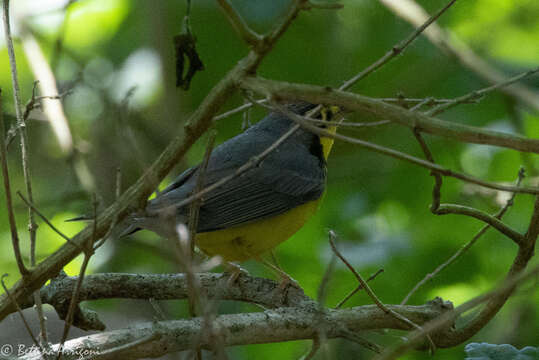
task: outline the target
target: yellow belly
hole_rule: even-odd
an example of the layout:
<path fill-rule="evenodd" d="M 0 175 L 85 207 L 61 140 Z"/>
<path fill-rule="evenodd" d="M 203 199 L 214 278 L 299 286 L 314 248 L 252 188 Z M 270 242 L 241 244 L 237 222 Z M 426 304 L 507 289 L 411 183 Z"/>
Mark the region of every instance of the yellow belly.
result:
<path fill-rule="evenodd" d="M 296 233 L 317 210 L 320 199 L 318 199 L 299 206 L 283 214 L 248 224 L 210 232 L 198 233 L 196 237 L 196 245 L 207 254 L 211 256 L 218 255 L 222 256 L 225 261 L 243 261 L 260 255 L 272 249 L 282 242 L 286 240 Z"/>

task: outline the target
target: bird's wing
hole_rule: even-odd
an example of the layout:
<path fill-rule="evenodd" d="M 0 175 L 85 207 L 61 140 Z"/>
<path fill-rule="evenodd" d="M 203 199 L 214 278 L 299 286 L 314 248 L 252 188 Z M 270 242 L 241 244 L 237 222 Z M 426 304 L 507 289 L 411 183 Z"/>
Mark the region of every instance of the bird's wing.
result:
<path fill-rule="evenodd" d="M 294 168 L 282 168 L 282 164 L 279 160 L 263 162 L 258 166 L 234 178 L 205 195 L 200 208 L 198 230 L 200 232 L 212 231 L 243 224 L 281 214 L 295 207 L 310 201 L 318 199 L 324 191 L 325 183 L 325 168 L 317 163 L 318 159 L 314 159 L 309 171 L 299 171 Z M 196 181 L 196 171 L 191 171 L 188 175 L 188 179 L 181 180 L 177 186 L 171 185 L 156 198 L 150 201 L 147 208 L 152 213 L 157 213 L 184 199 L 193 193 Z M 235 173 L 237 167 L 216 170 L 208 169 L 204 176 L 204 188 L 227 176 Z M 188 215 L 188 206 L 177 210 L 180 215 Z"/>
<path fill-rule="evenodd" d="M 200 209 L 198 232 L 204 232 L 216 230 L 244 224 L 278 215 L 307 202 L 318 199 L 324 191 L 325 179 L 323 172 L 317 172 L 305 177 L 292 170 L 271 167 L 266 165 L 233 179 L 206 196 Z"/>

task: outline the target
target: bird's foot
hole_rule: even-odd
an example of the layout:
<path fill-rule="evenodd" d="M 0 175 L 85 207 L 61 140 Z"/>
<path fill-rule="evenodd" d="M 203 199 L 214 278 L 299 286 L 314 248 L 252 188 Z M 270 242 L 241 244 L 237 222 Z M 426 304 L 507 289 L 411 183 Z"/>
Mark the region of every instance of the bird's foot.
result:
<path fill-rule="evenodd" d="M 247 275 L 249 274 L 247 270 L 243 269 L 242 267 L 237 264 L 230 262 L 225 262 L 223 265 L 225 270 L 224 274 L 229 277 L 227 281 L 227 285 L 229 286 L 233 286 L 235 284 L 241 274 Z"/>
<path fill-rule="evenodd" d="M 301 288 L 297 280 L 294 279 L 287 274 L 283 271 L 281 270 L 279 274 L 280 279 L 281 279 L 278 286 L 278 290 L 282 292 L 286 291 L 287 288 L 291 286 L 297 288 L 297 289 L 301 289 Z"/>

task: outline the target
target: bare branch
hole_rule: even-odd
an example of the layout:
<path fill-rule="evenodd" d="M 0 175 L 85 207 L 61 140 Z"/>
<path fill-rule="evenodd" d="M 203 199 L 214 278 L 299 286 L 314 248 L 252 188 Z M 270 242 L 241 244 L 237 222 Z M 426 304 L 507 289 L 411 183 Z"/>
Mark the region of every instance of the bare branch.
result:
<path fill-rule="evenodd" d="M 412 98 L 399 97 L 395 98 L 375 98 L 385 102 L 399 105 L 404 104 L 408 105 L 411 104 L 415 104 L 424 102 L 427 99 L 423 98 Z M 438 99 L 430 97 L 426 105 L 434 105 L 443 104 L 454 101 L 454 99 Z M 476 103 L 478 100 L 469 99 L 461 103 L 465 104 L 472 103 Z"/>
<path fill-rule="evenodd" d="M 535 68 L 527 71 L 510 78 L 506 80 L 485 88 L 471 92 L 462 96 L 456 98 L 451 101 L 444 104 L 439 105 L 424 113 L 430 116 L 434 116 L 460 104 L 466 103 L 474 100 L 478 100 L 486 94 L 495 90 L 500 89 L 517 82 L 524 78 L 529 77 L 538 73 L 539 71 L 539 67 Z"/>
<path fill-rule="evenodd" d="M 233 115 L 237 113 L 239 113 L 252 107 L 253 107 L 253 103 L 249 102 L 247 102 L 247 103 L 221 114 L 218 115 L 213 118 L 213 121 L 218 121 Z M 267 99 L 263 99 L 259 100 L 254 100 L 258 103 L 262 103 L 267 102 Z"/>
<path fill-rule="evenodd" d="M 20 249 L 20 244 L 14 212 L 13 208 L 11 187 L 10 183 L 9 172 L 7 161 L 7 150 L 5 142 L 5 133 L 2 108 L 2 104 L 1 89 L 0 90 L 0 152 L 3 180 L 6 202 L 7 212 L 12 242 L 12 246 L 16 262 L 20 273 L 24 275 L 28 274 L 28 270 L 25 266 Z"/>
<path fill-rule="evenodd" d="M 52 224 L 35 206 L 35 205 L 31 203 L 23 196 L 21 192 L 17 192 L 17 194 L 25 204 L 29 207 L 31 207 L 34 212 L 55 232 L 65 240 L 76 246 L 79 244 L 73 243 L 71 239 Z M 81 250 L 82 252 L 82 247 Z"/>
<path fill-rule="evenodd" d="M 188 298 L 189 292 L 186 275 L 182 273 L 170 274 L 138 274 L 103 273 L 86 275 L 77 298 L 79 302 L 94 300 L 120 298 L 166 300 L 183 300 Z M 208 299 L 215 300 L 227 300 L 244 302 L 261 305 L 267 308 L 276 308 L 282 306 L 301 306 L 305 303 L 312 303 L 311 299 L 306 296 L 301 289 L 290 287 L 285 291 L 277 286 L 280 285 L 271 279 L 256 278 L 246 275 L 239 277 L 233 284 L 228 284 L 228 276 L 216 273 L 194 273 L 193 275 Z M 74 289 L 78 282 L 78 277 L 61 276 L 53 279 L 51 283 L 40 289 L 41 300 L 45 303 L 53 306 L 62 317 L 65 315 L 64 307 L 71 297 Z M 28 297 L 18 304 L 23 308 L 28 308 L 34 305 L 32 298 Z M 74 326 L 80 326 L 75 321 Z"/>
<path fill-rule="evenodd" d="M 491 313 L 494 309 L 490 307 L 490 303 L 499 301 L 503 298 L 503 303 L 518 284 L 535 277 L 539 274 L 539 265 L 526 273 L 521 272 L 514 276 L 506 279 L 497 287 L 491 291 L 476 297 L 428 322 L 424 324 L 421 331 L 415 331 L 407 337 L 407 341 L 382 353 L 381 356 L 375 358 L 375 360 L 383 360 L 396 359 L 410 349 L 419 344 L 427 334 L 431 334 L 442 329 L 449 329 L 443 333 L 445 334 L 436 342 L 439 347 L 450 347 L 458 345 L 467 340 L 483 327 L 488 320 L 481 325 L 475 323 L 476 319 L 484 316 L 480 314 Z M 451 327 L 457 317 L 462 314 L 487 301 L 489 302 L 479 315 L 470 322 L 462 329 L 452 329 Z M 497 312 L 496 309 L 489 319 Z M 485 321 L 484 317 L 481 322 Z"/>
<path fill-rule="evenodd" d="M 261 153 L 253 157 L 247 162 L 241 166 L 233 173 L 208 186 L 192 195 L 170 206 L 170 208 L 179 208 L 191 204 L 191 203 L 200 199 L 207 194 L 217 188 L 222 186 L 232 180 L 256 166 L 265 158 L 294 133 L 300 126 L 296 124 L 291 126 L 289 130 L 280 137 L 266 149 Z M 167 212 L 166 208 L 162 208 L 163 212 Z"/>
<path fill-rule="evenodd" d="M 312 125 L 309 120 L 304 117 L 294 113 L 281 106 L 275 106 L 282 112 L 301 126 L 312 132 L 322 136 L 340 140 L 361 146 L 368 149 L 391 157 L 409 162 L 434 171 L 446 176 L 453 177 L 468 182 L 489 188 L 510 192 L 518 193 L 539 194 L 539 188 L 529 187 L 519 187 L 495 183 L 479 179 L 469 175 L 452 171 L 439 165 L 389 148 L 354 138 L 339 134 L 335 134 L 325 129 Z M 503 228 L 506 232 L 506 228 L 497 224 L 500 229 Z M 508 233 L 516 237 L 516 235 L 508 231 Z"/>
<path fill-rule="evenodd" d="M 102 353 L 110 349 L 129 344 L 133 344 L 154 334 L 161 334 L 157 339 L 137 346 L 131 346 L 121 352 L 115 351 L 113 355 L 104 354 L 98 359 L 131 359 L 162 356 L 166 353 L 189 350 L 194 342 L 200 340 L 202 348 L 211 348 L 212 338 L 204 334 L 200 319 L 185 319 L 137 324 L 125 329 L 119 329 L 108 332 L 89 335 L 83 338 L 70 340 L 65 343 L 65 360 L 72 359 L 71 354 L 98 349 Z M 318 322 L 317 312 L 313 312 L 310 308 L 285 308 L 254 313 L 221 315 L 215 318 L 215 325 L 226 335 L 223 339 L 224 346 L 278 342 L 303 339 L 311 339 L 315 335 Z M 347 328 L 351 332 L 372 329 L 387 328 L 404 329 L 408 326 L 386 314 L 374 304 L 350 309 L 329 310 L 325 316 L 328 339 L 342 337 L 342 328 Z M 448 310 L 442 303 L 435 301 L 423 306 L 390 306 L 391 310 L 402 314 L 415 322 L 422 323 L 439 316 Z M 31 354 L 21 359 L 35 359 L 37 354 Z M 438 334 L 432 337 L 438 341 Z"/>
<path fill-rule="evenodd" d="M 43 348 L 42 347 L 34 335 L 19 305 L 16 301 L 12 296 L 6 286 L 4 282 L 4 278 L 10 275 L 6 274 L 3 274 L 0 278 L 0 282 L 3 289 L 4 289 L 5 293 L 7 296 L 13 303 L 16 308 L 17 311 L 20 316 L 23 323 L 28 334 L 31 338 L 36 347 L 40 350 L 40 356 L 43 352 Z"/>
<path fill-rule="evenodd" d="M 21 153 L 23 165 L 23 171 L 29 198 L 32 199 L 32 195 L 29 170 L 28 161 L 28 143 L 25 124 L 23 116 L 21 99 L 17 73 L 17 68 L 13 43 L 11 35 L 9 9 L 9 0 L 3 0 L 3 16 L 4 32 L 8 51 L 12 82 L 17 122 L 17 128 L 19 132 L 21 140 Z M 28 275 L 29 271 L 25 266 L 21 256 L 19 244 L 19 239 L 16 231 L 15 222 L 10 219 L 10 223 L 12 236 L 12 242 L 19 271 L 23 277 Z M 31 242 L 31 248 L 35 247 L 35 223 L 33 220 L 33 213 L 31 209 L 29 211 L 29 227 Z M 7 168 L 7 162 L 4 172 L 4 182 L 7 195 L 9 188 L 9 184 Z M 7 154 L 3 138 L 2 141 L 2 158 L 4 162 Z M 8 202 L 8 212 L 10 207 L 11 198 Z M 4 131 L 2 131 L 2 137 L 4 137 Z"/>
<path fill-rule="evenodd" d="M 332 250 L 354 275 L 365 291 L 369 296 L 381 310 L 406 324 L 412 328 L 421 329 L 421 327 L 403 315 L 394 311 L 389 307 L 381 302 L 375 294 L 370 288 L 365 280 L 361 276 L 354 268 L 336 248 L 335 240 L 336 236 L 331 230 L 329 240 Z M 431 347 L 432 351 L 434 351 L 436 347 L 430 336 L 427 336 Z"/>
<path fill-rule="evenodd" d="M 497 218 L 477 209 L 472 208 L 467 206 L 451 204 L 442 204 L 436 212 L 437 215 L 454 214 L 458 214 L 473 217 L 486 223 L 508 237 L 512 240 L 518 245 L 520 245 L 525 241 L 525 237 L 521 234 L 514 230 Z"/>
<path fill-rule="evenodd" d="M 451 264 L 474 245 L 477 240 L 490 228 L 490 224 L 486 224 L 475 234 L 471 240 L 464 245 L 446 261 L 437 267 L 433 272 L 429 273 L 420 281 L 415 285 L 400 303 L 402 305 L 406 304 L 413 294 L 423 285 Z M 506 203 L 494 217 L 500 220 L 512 204 L 517 193 L 513 193 L 509 200 Z M 519 172 L 517 181 L 516 182 L 516 186 L 520 186 L 521 182 L 524 177 L 523 167 Z M 433 192 L 436 193 L 436 186 Z M 439 187 L 438 189 L 438 195 L 439 193 Z M 439 199 L 438 201 L 438 207 L 439 205 Z"/>
<path fill-rule="evenodd" d="M 393 58 L 400 54 L 428 27 L 434 22 L 454 4 L 456 0 L 451 0 L 448 4 L 435 14 L 428 19 L 411 34 L 405 39 L 396 45 L 383 56 L 372 64 L 339 87 L 339 90 L 347 90 L 359 81 L 366 77 L 387 63 Z"/>
<path fill-rule="evenodd" d="M 190 208 L 188 225 L 189 223 L 189 231 L 190 254 L 191 258 L 193 255 L 196 239 L 196 235 L 197 231 L 200 207 L 202 203 L 202 198 L 199 198 L 191 204 Z M 203 189 L 204 180 L 206 169 L 209 163 L 210 156 L 214 146 L 216 135 L 216 131 L 212 131 L 208 140 L 203 160 L 198 170 L 195 190 L 195 194 L 199 192 Z"/>
<path fill-rule="evenodd" d="M 258 34 L 250 28 L 227 0 L 217 0 L 221 8 L 225 14 L 227 18 L 233 27 L 243 40 L 249 45 L 254 46 L 258 44 L 261 40 L 262 36 Z"/>
<path fill-rule="evenodd" d="M 76 284 L 73 290 L 69 303 L 68 311 L 66 316 L 59 349 L 63 349 L 64 344 L 68 336 L 71 327 L 73 323 L 75 313 L 79 303 L 79 296 L 89 261 L 95 252 L 94 245 L 97 239 L 96 234 L 97 205 L 97 199 L 95 193 L 93 196 L 93 216 L 94 220 L 92 225 L 93 227 L 93 235 L 85 245 L 83 250 L 84 256 L 80 269 Z M 63 355 L 63 351 L 58 351 L 56 360 L 60 360 Z"/>
<path fill-rule="evenodd" d="M 106 234 L 115 221 L 121 222 L 129 213 L 134 205 L 143 207 L 149 194 L 158 186 L 157 182 L 163 179 L 194 143 L 211 125 L 213 118 L 221 107 L 239 86 L 240 79 L 248 74 L 255 73 L 265 55 L 271 50 L 275 43 L 288 27 L 297 15 L 304 0 L 297 0 L 279 24 L 274 27 L 270 34 L 264 37 L 263 45 L 258 52 L 251 51 L 247 56 L 242 59 L 215 85 L 192 115 L 184 128 L 185 135 L 175 137 L 159 157 L 137 182 L 124 192 L 122 196 L 108 208 L 100 214 L 96 222 L 95 236 L 99 238 Z M 26 298 L 33 291 L 39 288 L 51 277 L 59 272 L 62 267 L 81 252 L 77 247 L 67 244 L 52 254 L 35 268 L 31 275 L 26 278 L 24 284 L 19 280 L 11 289 L 12 296 L 19 301 Z M 91 228 L 87 227 L 72 238 L 73 242 L 82 245 L 95 233 Z M 13 304 L 3 295 L 0 299 L 0 320 L 13 311 Z"/>
<path fill-rule="evenodd" d="M 471 70 L 489 83 L 494 84 L 500 83 L 507 80 L 507 76 L 500 70 L 489 64 L 465 44 L 459 41 L 454 35 L 450 34 L 436 24 L 434 24 L 425 30 L 426 37 L 437 47 L 454 57 L 464 66 Z M 428 15 L 422 7 L 413 0 L 379 0 L 398 16 L 409 22 L 414 26 L 418 26 L 428 18 Z M 539 110 L 539 96 L 538 92 L 522 84 L 513 84 L 512 86 L 500 88 L 500 91 L 522 102 L 533 109 Z"/>
<path fill-rule="evenodd" d="M 275 99 L 302 100 L 320 104 L 337 105 L 348 110 L 371 114 L 381 119 L 388 119 L 395 123 L 412 128 L 417 128 L 422 132 L 470 143 L 485 144 L 509 148 L 524 152 L 539 153 L 539 140 L 526 138 L 522 136 L 485 129 L 442 120 L 407 110 L 395 105 L 364 96 L 320 86 L 282 82 L 260 78 L 248 77 L 241 80 L 241 87 Z"/>
<path fill-rule="evenodd" d="M 342 299 L 335 307 L 337 309 L 341 308 L 350 298 L 358 292 L 363 289 L 362 285 L 360 284 Z M 383 270 L 385 269 L 379 269 L 379 270 L 372 274 L 366 281 L 367 283 L 374 279 L 380 274 L 385 271 Z"/>

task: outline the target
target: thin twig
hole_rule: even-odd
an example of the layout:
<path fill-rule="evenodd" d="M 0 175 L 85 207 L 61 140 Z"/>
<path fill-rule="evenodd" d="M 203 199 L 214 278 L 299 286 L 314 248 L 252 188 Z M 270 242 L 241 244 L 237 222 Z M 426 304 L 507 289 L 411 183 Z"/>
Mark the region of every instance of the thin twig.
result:
<path fill-rule="evenodd" d="M 378 100 L 388 103 L 400 105 L 398 104 L 415 104 L 423 102 L 427 99 L 423 98 L 412 98 L 399 97 L 395 98 L 375 98 Z M 425 105 L 434 105 L 443 104 L 454 101 L 454 99 L 444 99 L 428 98 L 431 100 Z M 469 99 L 469 100 L 462 102 L 465 103 L 476 103 L 476 100 Z"/>
<path fill-rule="evenodd" d="M 53 225 L 36 207 L 35 205 L 31 203 L 24 197 L 20 191 L 17 191 L 17 194 L 28 207 L 31 207 L 34 212 L 55 232 L 65 240 L 74 246 L 77 247 L 82 250 L 82 248 L 77 244 L 73 242 L 71 238 L 70 238 Z"/>
<path fill-rule="evenodd" d="M 88 243 L 84 244 L 84 255 L 76 285 L 73 289 L 72 297 L 71 297 L 65 322 L 56 360 L 60 360 L 63 354 L 63 347 L 68 335 L 73 322 L 75 312 L 79 304 L 79 300 L 78 300 L 87 267 L 91 258 L 95 252 L 94 245 L 97 240 L 97 231 L 96 227 L 97 211 L 97 199 L 94 193 L 93 200 L 93 234 Z"/>
<path fill-rule="evenodd" d="M 464 215 L 472 217 L 482 221 L 493 227 L 511 239 L 516 243 L 519 244 L 524 241 L 524 236 L 503 223 L 500 219 L 490 215 L 480 210 L 466 206 L 451 204 L 440 204 L 441 198 L 441 189 L 443 181 L 441 175 L 435 172 L 431 172 L 431 174 L 435 179 L 435 185 L 433 189 L 433 201 L 430 208 L 432 213 L 437 215 L 456 214 Z M 432 163 L 435 163 L 433 156 L 431 152 L 418 129 L 416 128 L 413 132 L 423 151 L 428 161 Z M 520 182 L 518 182 L 516 187 L 520 187 Z"/>
<path fill-rule="evenodd" d="M 114 220 L 122 221 L 131 211 L 133 204 L 142 205 L 157 186 L 156 181 L 162 180 L 178 162 L 179 160 L 212 124 L 212 119 L 221 106 L 231 97 L 240 86 L 241 80 L 247 74 L 254 74 L 264 58 L 271 50 L 277 41 L 296 17 L 304 0 L 296 0 L 288 11 L 266 36 L 259 52 L 250 51 L 246 56 L 239 60 L 236 64 L 208 93 L 197 109 L 190 117 L 183 129 L 185 133 L 174 138 L 146 172 L 116 201 L 112 205 L 105 209 L 97 220 L 97 235 L 102 236 L 109 231 L 111 225 Z M 27 299 L 32 292 L 41 287 L 50 276 L 78 255 L 80 251 L 71 247 L 63 246 L 48 257 L 49 261 L 44 261 L 37 265 L 26 281 L 18 281 L 11 289 L 14 298 L 20 301 Z M 15 310 L 12 304 L 5 296 L 0 298 L 0 320 Z M 84 244 L 94 235 L 91 228 L 87 227 L 72 238 L 77 244 Z"/>
<path fill-rule="evenodd" d="M 327 351 L 327 336 L 326 331 L 327 325 L 324 316 L 326 312 L 326 309 L 324 305 L 326 301 L 328 287 L 335 268 L 337 256 L 333 253 L 329 263 L 328 263 L 317 292 L 317 320 L 319 324 L 317 327 L 316 333 L 313 339 L 312 347 L 309 353 L 301 359 L 311 359 L 318 352 L 320 348 Z M 329 231 L 328 236 L 331 237 L 335 236 L 334 231 Z M 327 354 L 323 355 L 327 358 Z"/>
<path fill-rule="evenodd" d="M 333 232 L 333 235 L 329 237 L 330 247 L 331 245 L 332 250 L 339 258 L 348 268 L 356 278 L 358 282 L 362 285 L 362 287 L 369 296 L 380 309 L 386 313 L 403 322 L 409 326 L 416 329 L 421 330 L 421 327 L 404 316 L 396 312 L 389 308 L 379 300 L 375 293 L 371 290 L 367 283 L 362 277 L 346 259 L 338 250 L 336 247 L 335 240 L 336 236 Z M 436 347 L 430 336 L 427 335 L 430 345 L 432 353 L 435 351 Z"/>
<path fill-rule="evenodd" d="M 344 330 L 341 330 L 341 337 L 348 340 L 358 344 L 378 354 L 382 353 L 382 348 L 376 344 L 361 337 L 357 334 L 354 332 L 350 331 L 346 329 L 342 329 Z"/>
<path fill-rule="evenodd" d="M 17 122 L 21 143 L 21 151 L 23 171 L 27 192 L 30 199 L 32 202 L 32 192 L 31 188 L 29 167 L 28 160 L 28 142 L 25 123 L 23 116 L 21 98 L 17 72 L 17 67 L 10 26 L 9 5 L 9 0 L 3 0 L 3 15 L 4 31 L 8 52 L 10 67 Z M 12 227 L 12 241 L 19 271 L 23 277 L 29 274 L 28 270 L 25 266 L 21 256 L 20 251 L 18 235 L 13 233 Z M 35 233 L 36 227 L 33 215 L 33 211 L 29 208 L 29 228 L 31 249 L 35 247 Z M 5 145 L 3 145 L 3 158 L 5 158 L 6 152 Z M 15 225 L 14 221 L 12 224 Z"/>
<path fill-rule="evenodd" d="M 65 13 L 58 33 L 58 37 L 56 38 L 54 46 L 53 51 L 50 57 L 50 68 L 55 69 L 60 57 L 63 50 L 63 46 L 65 37 L 67 30 L 67 24 L 68 24 L 71 12 L 70 13 L 69 7 L 77 0 L 69 0 L 63 9 Z"/>
<path fill-rule="evenodd" d="M 506 87 L 521 80 L 522 79 L 533 75 L 539 72 L 539 67 L 521 73 L 504 81 L 500 82 L 488 87 L 478 90 L 476 90 L 462 96 L 456 98 L 451 101 L 445 103 L 437 106 L 425 112 L 426 115 L 431 116 L 435 116 L 441 113 L 446 111 L 451 108 L 466 102 L 479 100 L 486 94 L 495 90 Z"/>
<path fill-rule="evenodd" d="M 320 104 L 336 105 L 348 111 L 357 111 L 363 114 L 371 114 L 380 119 L 389 120 L 395 123 L 412 129 L 419 128 L 421 132 L 435 135 L 467 143 L 492 145 L 511 149 L 523 152 L 539 153 L 539 140 L 519 135 L 472 126 L 466 125 L 453 121 L 447 121 L 427 116 L 419 112 L 413 112 L 396 105 L 383 102 L 366 96 L 327 87 L 305 84 L 299 84 L 265 79 L 258 77 L 247 76 L 240 81 L 243 88 L 273 99 L 284 100 L 302 100 Z"/>
<path fill-rule="evenodd" d="M 354 295 L 359 291 L 363 289 L 362 285 L 360 283 L 356 288 L 346 295 L 335 307 L 335 309 L 339 309 L 340 308 Z M 371 275 L 366 281 L 367 281 L 367 283 L 374 279 L 380 274 L 385 271 L 383 270 L 385 269 L 379 269 L 379 270 L 372 274 Z"/>
<path fill-rule="evenodd" d="M 185 265 L 188 281 L 189 291 L 188 304 L 191 317 L 197 317 L 197 312 L 201 310 L 201 303 L 199 286 L 193 274 L 195 264 L 193 263 L 195 249 L 196 237 L 198 227 L 200 206 L 202 205 L 202 197 L 192 203 L 189 210 L 188 230 L 189 232 L 187 249 L 183 249 L 183 255 L 188 258 Z M 204 185 L 205 174 L 215 142 L 216 132 L 212 131 L 209 137 L 204 157 L 198 171 L 195 189 L 195 193 L 201 191 Z M 201 360 L 202 356 L 201 347 L 196 347 L 196 360 Z"/>
<path fill-rule="evenodd" d="M 310 360 L 314 358 L 320 348 L 320 342 L 318 339 L 318 337 L 316 337 L 312 340 L 312 344 L 311 348 L 308 353 L 301 357 L 299 360 Z"/>
<path fill-rule="evenodd" d="M 431 176 L 433 176 L 435 180 L 435 184 L 432 193 L 433 201 L 430 207 L 431 212 L 435 213 L 439 208 L 441 200 L 441 188 L 443 183 L 443 179 L 441 175 L 437 172 L 431 171 Z M 428 146 L 422 136 L 418 128 L 414 128 L 413 133 L 421 148 L 427 160 L 432 163 L 436 163 L 435 162 L 434 158 Z"/>
<path fill-rule="evenodd" d="M 208 193 L 236 178 L 257 165 L 281 144 L 299 129 L 300 125 L 295 124 L 285 133 L 261 153 L 253 157 L 248 161 L 237 169 L 234 173 L 225 177 L 209 186 L 173 205 L 170 205 L 170 210 L 182 207 L 200 199 Z M 168 208 L 161 209 L 164 213 L 168 212 Z"/>
<path fill-rule="evenodd" d="M 512 240 L 518 245 L 521 245 L 525 240 L 525 236 L 521 234 L 514 230 L 497 218 L 483 211 L 466 206 L 453 204 L 441 204 L 439 208 L 435 213 L 438 215 L 453 214 L 457 214 L 469 216 L 475 218 L 484 222 L 488 224 Z"/>
<path fill-rule="evenodd" d="M 219 5 L 225 14 L 227 18 L 236 31 L 244 41 L 248 44 L 253 46 L 258 44 L 262 40 L 262 36 L 257 33 L 251 29 L 243 19 L 236 11 L 227 0 L 218 0 Z"/>
<path fill-rule="evenodd" d="M 16 300 L 16 299 L 13 298 L 11 294 L 8 290 L 4 282 L 4 278 L 10 275 L 6 274 L 3 274 L 0 278 L 0 282 L 4 290 L 8 297 L 13 303 L 16 308 L 27 331 L 33 342 L 43 356 L 43 348 L 34 335 L 21 309 Z"/>
<path fill-rule="evenodd" d="M 93 248 L 94 248 L 94 252 L 105 243 L 105 241 L 109 238 L 118 222 L 118 214 L 113 219 L 107 231 L 103 237 L 95 242 Z M 116 202 L 120 197 L 122 192 L 122 175 L 121 168 L 117 166 L 116 171 L 116 179 L 115 198 Z M 97 220 L 93 218 L 94 222 Z"/>
<path fill-rule="evenodd" d="M 323 124 L 327 126 L 336 126 L 344 128 L 360 128 L 375 127 L 385 125 L 392 123 L 390 120 L 384 120 L 368 122 L 361 122 L 361 123 L 341 121 L 327 121 L 322 119 L 310 118 L 304 117 L 305 120 L 317 124 Z"/>
<path fill-rule="evenodd" d="M 475 74 L 484 79 L 489 83 L 494 84 L 505 81 L 508 77 L 500 69 L 493 66 L 475 53 L 471 48 L 441 27 L 436 24 L 432 24 L 423 34 L 436 46 L 444 52 L 454 58 L 464 66 L 472 70 Z M 378 0 L 382 3 L 397 15 L 417 27 L 426 20 L 429 16 L 425 10 L 414 0 Z M 522 102 L 534 110 L 539 110 L 539 93 L 530 87 L 520 84 L 514 84 L 511 86 L 499 89 L 506 94 Z"/>
<path fill-rule="evenodd" d="M 311 124 L 302 116 L 294 113 L 281 106 L 274 106 L 273 109 L 277 109 L 282 112 L 301 126 L 312 132 L 322 136 L 344 141 L 361 146 L 368 149 L 391 157 L 412 163 L 439 173 L 445 176 L 453 177 L 461 180 L 485 187 L 508 192 L 534 194 L 539 194 L 539 188 L 533 187 L 519 187 L 490 182 L 466 174 L 453 171 L 439 165 L 399 151 L 362 140 L 331 132 L 325 129 L 317 127 Z"/>
<path fill-rule="evenodd" d="M 412 111 L 416 111 L 423 106 L 430 104 L 433 100 L 433 98 L 429 98 L 431 97 L 427 98 L 426 98 L 422 101 L 416 104 L 411 108 L 408 110 Z"/>
<path fill-rule="evenodd" d="M 491 225 L 487 223 L 474 235 L 470 241 L 465 244 L 447 260 L 434 269 L 431 273 L 429 273 L 413 287 L 400 303 L 402 305 L 406 304 L 414 293 L 422 286 L 429 281 L 446 268 L 452 264 L 473 246 L 491 226 Z M 516 193 L 513 193 L 502 208 L 493 217 L 500 220 L 511 206 L 513 205 Z M 519 187 L 524 177 L 524 168 L 521 168 L 518 173 L 518 177 L 516 181 L 516 186 Z M 435 186 L 433 193 L 438 193 L 438 200 L 433 200 L 433 206 L 437 201 L 438 205 L 434 211 L 439 207 L 439 186 Z"/>
<path fill-rule="evenodd" d="M 12 200 L 12 195 L 9 174 L 9 170 L 7 162 L 7 150 L 5 142 L 5 136 L 2 105 L 1 88 L 0 91 L 0 156 L 2 171 L 6 203 L 9 226 L 10 226 L 10 231 L 12 242 L 12 246 L 15 258 L 19 271 L 23 276 L 29 273 L 29 272 L 25 265 L 21 254 L 20 245 Z"/>
<path fill-rule="evenodd" d="M 187 293 L 189 312 L 192 318 L 196 317 L 203 307 L 206 301 L 206 295 L 201 291 L 201 287 L 195 276 L 195 265 L 193 261 L 191 243 L 189 229 L 184 224 L 180 223 L 176 227 L 175 239 L 171 237 L 171 241 L 176 244 L 177 250 L 178 261 L 185 274 L 187 285 Z M 193 342 L 191 350 L 193 353 L 196 360 L 201 360 L 202 358 L 201 349 L 196 342 Z M 171 221 L 174 221 L 175 217 L 175 212 L 173 212 Z"/>
<path fill-rule="evenodd" d="M 197 179 L 195 189 L 195 194 L 199 192 L 203 189 L 206 171 L 214 145 L 216 136 L 216 132 L 212 131 L 207 142 L 205 154 L 202 162 L 198 169 L 197 174 Z M 191 204 L 190 208 L 188 225 L 189 223 L 189 229 L 190 253 L 192 257 L 194 254 L 194 249 L 196 241 L 196 235 L 198 226 L 199 214 L 200 207 L 202 204 L 202 198 L 199 198 Z"/>
<path fill-rule="evenodd" d="M 241 112 L 250 108 L 254 106 L 252 102 L 248 102 L 231 110 L 225 112 L 214 117 L 212 121 L 218 121 L 233 115 Z M 255 100 L 256 103 L 264 103 L 268 101 L 267 99 L 262 99 L 258 100 Z"/>
<path fill-rule="evenodd" d="M 321 310 L 322 308 L 323 310 L 327 295 L 327 291 L 331 277 L 333 274 L 336 262 L 336 257 L 333 253 L 330 261 L 327 266 L 317 292 L 317 302 Z M 335 233 L 333 231 L 329 231 L 329 236 L 334 236 Z"/>
<path fill-rule="evenodd" d="M 348 89 L 356 83 L 384 65 L 393 58 L 400 54 L 430 25 L 435 21 L 454 4 L 456 0 L 451 0 L 449 3 L 434 15 L 432 16 L 405 39 L 395 46 L 379 59 L 368 67 L 347 81 L 339 87 L 339 90 L 344 90 Z"/>
<path fill-rule="evenodd" d="M 536 277 L 539 273 L 539 266 L 536 267 L 527 272 L 521 272 L 512 277 L 508 277 L 498 286 L 492 290 L 476 297 L 430 321 L 423 325 L 422 330 L 415 331 L 408 336 L 406 341 L 395 347 L 389 349 L 373 360 L 385 360 L 396 359 L 410 349 L 418 345 L 427 334 L 432 333 L 438 330 L 453 324 L 456 318 L 460 315 L 472 309 L 477 306 L 500 296 L 507 298 L 506 294 L 511 292 L 518 285 L 529 279 Z M 444 347 L 455 346 L 463 342 L 454 333 L 461 330 L 452 330 L 443 345 Z M 474 327 L 474 334 L 483 327 Z"/>

